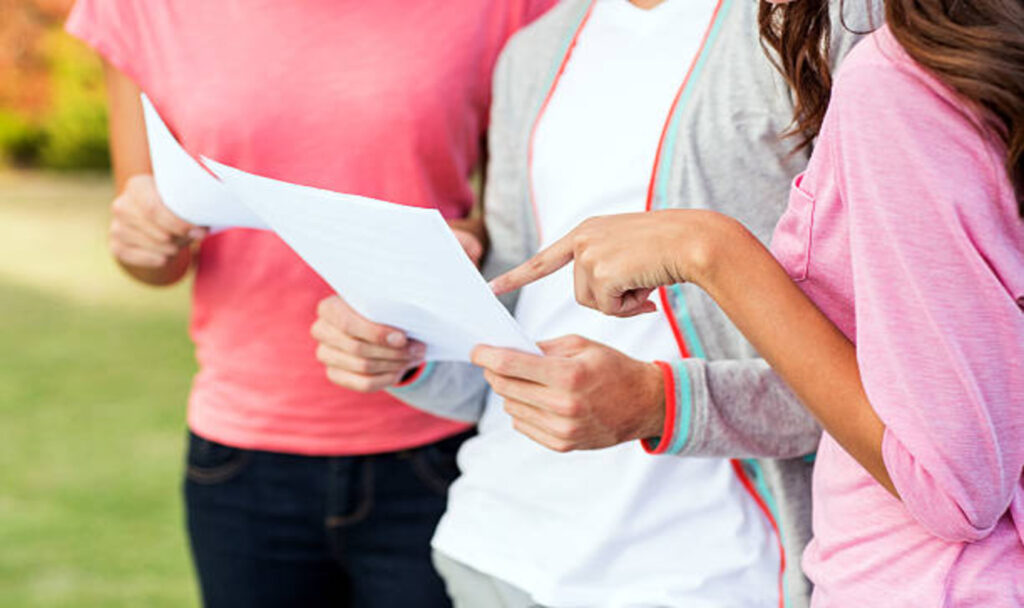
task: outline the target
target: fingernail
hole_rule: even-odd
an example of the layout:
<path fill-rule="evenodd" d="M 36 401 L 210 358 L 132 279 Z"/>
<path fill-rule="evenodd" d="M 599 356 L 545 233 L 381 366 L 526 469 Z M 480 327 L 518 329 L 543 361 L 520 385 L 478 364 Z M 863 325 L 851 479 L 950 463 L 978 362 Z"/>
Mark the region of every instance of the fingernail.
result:
<path fill-rule="evenodd" d="M 497 292 L 498 288 L 498 284 L 497 284 L 496 280 L 493 280 L 488 282 L 488 286 L 492 292 Z"/>
<path fill-rule="evenodd" d="M 188 238 L 195 240 L 201 238 L 204 234 L 204 229 L 200 228 L 194 228 L 188 231 Z"/>
<path fill-rule="evenodd" d="M 403 334 L 399 332 L 392 332 L 385 338 L 388 344 L 395 347 L 399 347 L 403 346 L 405 342 L 405 338 Z"/>
<path fill-rule="evenodd" d="M 419 358 L 424 356 L 426 351 L 426 346 L 422 344 L 414 344 L 409 350 L 410 355 L 414 357 Z"/>

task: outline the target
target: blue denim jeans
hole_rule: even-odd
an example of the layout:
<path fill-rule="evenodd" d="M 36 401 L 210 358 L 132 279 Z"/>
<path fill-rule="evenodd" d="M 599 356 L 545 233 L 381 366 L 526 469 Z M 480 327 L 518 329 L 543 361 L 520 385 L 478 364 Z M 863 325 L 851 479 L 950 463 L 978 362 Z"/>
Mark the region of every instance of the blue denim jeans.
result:
<path fill-rule="evenodd" d="M 349 607 L 356 608 L 446 608 L 451 605 L 442 582 L 432 567 L 429 542 L 445 508 L 447 489 L 458 473 L 454 456 L 467 435 L 456 436 L 428 446 L 393 453 L 348 457 L 312 457 L 233 448 L 190 434 L 184 494 L 191 546 L 204 603 L 209 608 Z"/>

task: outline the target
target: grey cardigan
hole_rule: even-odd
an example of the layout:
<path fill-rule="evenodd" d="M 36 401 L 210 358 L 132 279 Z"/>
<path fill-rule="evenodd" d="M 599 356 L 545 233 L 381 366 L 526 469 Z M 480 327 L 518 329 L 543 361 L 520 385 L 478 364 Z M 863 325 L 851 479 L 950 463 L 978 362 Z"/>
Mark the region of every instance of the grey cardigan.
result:
<path fill-rule="evenodd" d="M 670 287 L 669 302 L 692 356 L 672 362 L 676 395 L 677 438 L 670 452 L 682 456 L 735 458 L 737 471 L 777 529 L 783 554 L 782 592 L 787 606 L 806 607 L 811 587 L 799 568 L 800 556 L 810 537 L 810 481 L 813 454 L 821 434 L 819 426 L 709 297 L 691 284 Z M 792 154 L 792 141 L 779 138 L 791 121 L 793 108 L 789 89 L 761 48 L 758 37 L 756 0 L 723 0 L 707 39 L 669 125 L 655 179 L 653 208 L 696 207 L 712 209 L 737 218 L 765 243 L 787 204 L 790 182 L 809 160 L 806 153 Z M 495 72 L 484 214 L 492 245 L 483 270 L 491 278 L 521 263 L 537 251 L 537 237 L 528 181 L 529 135 L 591 0 L 564 0 L 533 24 L 513 36 L 499 58 Z M 488 390 L 480 369 L 464 363 L 430 363 L 413 384 L 390 391 L 407 404 L 441 416 L 466 421 L 479 420 Z M 846 55 L 857 37 L 837 26 L 832 51 L 835 59 Z M 844 21 L 859 30 L 868 29 L 868 15 L 852 13 L 849 7 Z M 505 304 L 515 306 L 514 296 Z"/>

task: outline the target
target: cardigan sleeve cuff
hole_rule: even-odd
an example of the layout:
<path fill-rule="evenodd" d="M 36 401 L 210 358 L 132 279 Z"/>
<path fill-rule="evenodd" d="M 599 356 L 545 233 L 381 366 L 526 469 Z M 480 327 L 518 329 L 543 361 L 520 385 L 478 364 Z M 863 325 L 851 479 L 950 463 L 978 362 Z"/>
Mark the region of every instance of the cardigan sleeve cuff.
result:
<path fill-rule="evenodd" d="M 662 436 L 640 440 L 644 450 L 651 454 L 678 454 L 685 446 L 689 431 L 692 401 L 689 374 L 682 365 L 673 365 L 663 361 L 654 361 L 663 373 L 665 396 L 665 420 Z"/>
<path fill-rule="evenodd" d="M 430 361 L 422 364 L 408 371 L 398 383 L 391 387 L 391 390 L 409 390 L 421 383 L 428 377 L 434 366 L 434 362 Z"/>

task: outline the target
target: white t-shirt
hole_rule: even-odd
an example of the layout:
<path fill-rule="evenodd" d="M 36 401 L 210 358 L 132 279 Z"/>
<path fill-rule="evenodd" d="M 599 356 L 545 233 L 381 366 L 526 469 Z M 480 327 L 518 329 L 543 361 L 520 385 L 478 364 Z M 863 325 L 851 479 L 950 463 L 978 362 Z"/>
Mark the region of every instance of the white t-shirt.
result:
<path fill-rule="evenodd" d="M 560 454 L 545 449 L 514 430 L 498 396 L 491 393 L 478 436 L 468 441 L 458 455 L 463 474 L 451 488 L 448 508 L 432 543 L 440 552 L 529 592 L 535 601 L 551 606 L 669 606 L 732 608 L 777 606 L 779 559 L 773 530 L 737 479 L 728 460 L 648 456 L 636 442 L 603 450 Z M 622 0 L 598 0 L 535 135 L 533 168 L 535 192 L 544 247 L 590 216 L 644 210 L 648 184 L 660 135 L 673 99 L 696 53 L 715 6 L 715 0 L 669 0 L 647 11 Z M 538 340 L 574 333 L 605 343 L 641 360 L 678 358 L 679 351 L 663 313 L 619 320 L 582 307 L 574 301 L 571 270 L 567 268 L 522 290 L 515 317 Z"/>

